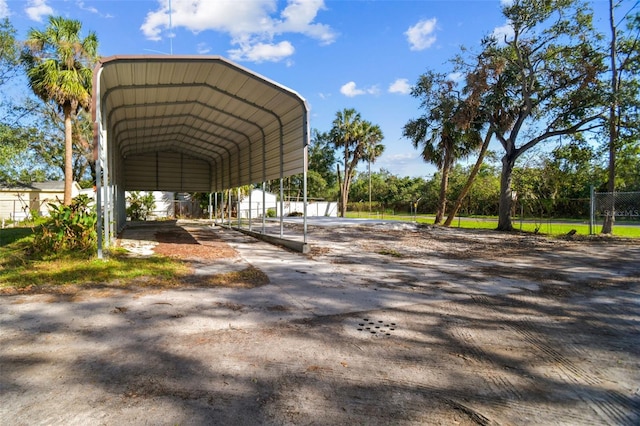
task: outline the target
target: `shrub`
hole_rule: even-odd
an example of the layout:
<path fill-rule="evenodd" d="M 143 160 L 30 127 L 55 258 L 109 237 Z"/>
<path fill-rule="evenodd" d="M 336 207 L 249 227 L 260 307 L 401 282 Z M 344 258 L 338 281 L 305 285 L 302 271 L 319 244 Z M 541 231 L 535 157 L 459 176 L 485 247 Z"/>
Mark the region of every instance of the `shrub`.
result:
<path fill-rule="evenodd" d="M 90 205 L 91 199 L 84 194 L 74 198 L 69 206 L 49 204 L 50 217 L 38 228 L 34 230 L 34 241 L 33 248 L 36 253 L 47 254 L 75 251 L 89 251 L 95 249 L 97 238 L 95 226 L 97 221 L 96 211 Z"/>
<path fill-rule="evenodd" d="M 129 207 L 125 210 L 130 219 L 135 221 L 140 220 L 146 220 L 149 215 L 155 208 L 155 198 L 152 192 L 142 196 L 139 191 L 134 191 L 126 198 L 129 203 Z"/>
<path fill-rule="evenodd" d="M 276 217 L 276 210 L 272 208 L 268 208 L 266 212 L 266 216 L 270 218 Z"/>

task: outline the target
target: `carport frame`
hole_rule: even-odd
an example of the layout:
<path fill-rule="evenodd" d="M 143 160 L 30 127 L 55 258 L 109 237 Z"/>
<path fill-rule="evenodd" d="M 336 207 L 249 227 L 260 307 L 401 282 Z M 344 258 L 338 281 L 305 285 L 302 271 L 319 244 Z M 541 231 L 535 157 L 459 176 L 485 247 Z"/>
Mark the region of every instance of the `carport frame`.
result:
<path fill-rule="evenodd" d="M 94 159 L 96 163 L 96 201 L 98 217 L 98 257 L 102 259 L 104 248 L 110 246 L 115 235 L 126 226 L 126 208 L 125 191 L 129 189 L 124 179 L 126 152 L 131 151 L 136 155 L 143 156 L 153 153 L 173 153 L 183 159 L 185 155 L 195 156 L 196 148 L 203 157 L 209 156 L 209 193 L 257 183 L 254 179 L 254 174 L 261 174 L 263 188 L 265 181 L 279 178 L 282 186 L 282 178 L 302 172 L 303 176 L 303 243 L 299 250 L 307 251 L 307 178 L 309 134 L 309 109 L 305 99 L 293 90 L 218 56 L 119 55 L 101 59 L 93 70 L 93 85 Z M 214 122 L 204 115 L 196 116 L 190 111 L 181 110 L 177 113 L 126 116 L 114 123 L 113 116 L 118 108 L 148 108 L 144 103 L 120 103 L 108 110 L 109 97 L 113 92 L 155 89 L 171 94 L 187 87 L 204 87 L 216 93 L 237 111 L 230 111 L 219 105 L 198 100 L 198 95 L 164 103 L 172 108 L 181 103 L 192 108 L 197 104 L 206 109 L 231 117 L 231 121 L 254 127 L 259 137 L 252 141 L 239 124 L 236 128 L 227 124 Z M 202 125 L 194 126 L 175 124 L 170 125 L 180 137 L 169 141 L 170 149 L 152 149 L 155 142 L 147 127 L 140 127 L 143 140 L 140 146 L 152 148 L 136 153 L 137 146 L 124 144 L 122 134 L 136 134 L 138 127 L 129 127 L 133 121 L 158 120 L 188 116 L 200 121 Z M 108 87 L 103 81 L 103 73 L 113 65 L 119 64 L 144 67 L 148 66 L 151 70 L 141 81 L 140 75 L 132 73 L 131 83 Z M 211 68 L 210 74 L 198 74 L 202 81 L 181 82 L 173 79 L 177 72 L 161 74 L 168 69 L 189 67 L 192 63 L 196 70 Z M 273 158 L 267 163 L 267 143 L 274 152 L 277 147 L 278 173 L 267 173 L 267 168 L 274 169 Z M 215 71 L 230 79 L 228 86 L 211 84 L 208 77 Z M 248 141 L 243 145 L 235 140 L 212 132 L 211 128 L 238 135 Z M 260 92 L 253 97 L 238 94 L 244 84 Z M 289 150 L 288 171 L 284 170 L 285 144 Z M 121 81 L 115 66 L 109 76 L 112 80 Z M 248 162 L 248 172 L 241 175 L 241 163 Z M 290 246 L 281 233 L 279 244 Z M 157 77 L 154 82 L 145 80 L 151 73 Z M 128 128 L 121 132 L 116 129 L 124 122 Z M 214 143 L 215 138 L 226 141 L 227 145 Z M 254 150 L 253 143 L 259 143 L 263 149 Z M 231 163 L 233 153 L 237 156 L 237 165 Z M 230 88 L 237 83 L 242 83 L 239 90 Z M 265 115 L 271 115 L 272 121 L 265 122 Z M 273 122 L 277 122 L 277 135 L 273 130 Z M 262 104 L 260 94 L 269 99 Z M 282 231 L 283 221 L 281 208 L 280 225 Z M 292 144 L 300 142 L 300 151 Z M 156 187 L 161 184 L 156 175 Z M 155 102 L 153 109 L 163 103 Z M 254 159 L 255 151 L 261 154 Z M 156 138 L 162 138 L 162 134 L 156 134 Z M 181 168 L 181 180 L 185 171 Z M 238 105 L 243 106 L 239 114 Z"/>

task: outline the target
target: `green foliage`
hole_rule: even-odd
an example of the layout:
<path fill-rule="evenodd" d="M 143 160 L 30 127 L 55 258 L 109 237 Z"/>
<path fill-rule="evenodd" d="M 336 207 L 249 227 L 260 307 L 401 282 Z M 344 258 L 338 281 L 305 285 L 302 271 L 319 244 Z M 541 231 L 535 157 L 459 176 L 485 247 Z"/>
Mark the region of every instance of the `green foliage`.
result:
<path fill-rule="evenodd" d="M 469 97 L 480 99 L 479 104 L 489 112 L 488 121 L 503 149 L 499 220 L 498 230 L 511 230 L 512 192 L 512 175 L 517 159 L 523 154 L 542 142 L 555 140 L 564 135 L 574 135 L 587 132 L 603 125 L 602 114 L 607 97 L 601 78 L 606 71 L 602 49 L 599 43 L 602 37 L 593 30 L 592 13 L 578 0 L 515 0 L 503 6 L 503 13 L 513 29 L 513 36 L 500 40 L 494 37 L 488 37 L 482 41 L 482 52 L 472 61 L 476 63 L 471 67 L 463 62 L 459 62 L 467 83 L 465 90 Z"/>
<path fill-rule="evenodd" d="M 640 140 L 630 142 L 621 147 L 617 154 L 617 162 L 616 191 L 640 191 Z"/>
<path fill-rule="evenodd" d="M 266 214 L 267 217 L 272 218 L 276 217 L 276 210 L 272 208 L 268 208 L 270 209 L 267 209 Z"/>
<path fill-rule="evenodd" d="M 384 145 L 381 143 L 384 137 L 380 127 L 362 119 L 360 113 L 353 109 L 345 109 L 336 113 L 329 136 L 334 147 L 342 149 L 343 172 L 340 184 L 340 215 L 344 217 L 349 198 L 350 186 L 355 175 L 357 165 L 362 162 L 374 163 L 384 150 Z"/>
<path fill-rule="evenodd" d="M 0 21 L 0 87 L 2 86 L 17 75 L 17 68 L 19 53 L 18 45 L 15 38 L 16 31 L 7 17 Z"/>
<path fill-rule="evenodd" d="M 36 253 L 45 255 L 50 254 L 58 254 L 68 252 L 91 252 L 95 249 L 97 237 L 95 225 L 97 221 L 96 211 L 90 206 L 91 200 L 85 195 L 81 195 L 74 198 L 69 206 L 50 204 L 50 217 L 40 227 L 35 230 L 33 249 Z"/>
<path fill-rule="evenodd" d="M 337 179 L 335 166 L 336 164 L 336 157 L 335 148 L 331 140 L 329 133 L 323 132 L 313 129 L 310 143 L 308 151 L 309 167 L 308 165 L 309 173 L 314 172 L 323 179 L 327 187 L 334 187 L 337 183 Z M 324 197 L 321 195 L 315 195 L 315 197 Z"/>
<path fill-rule="evenodd" d="M 181 284 L 184 276 L 190 274 L 189 268 L 183 263 L 164 256 L 134 257 L 112 250 L 108 259 L 87 258 L 83 253 L 79 256 L 75 253 L 62 252 L 49 256 L 33 256 L 33 228 L 20 228 L 0 229 L 0 289 L 9 288 L 27 292 L 50 291 L 56 287 L 73 285 L 79 288 L 96 284 L 102 287 L 106 285 L 115 288 L 125 288 L 129 285 L 171 287 Z"/>
<path fill-rule="evenodd" d="M 30 29 L 21 57 L 29 85 L 35 95 L 45 102 L 56 106 L 64 117 L 64 160 L 65 170 L 73 171 L 73 122 L 80 109 L 90 110 L 93 71 L 93 67 L 98 57 L 97 52 L 98 42 L 96 34 L 91 31 L 84 39 L 80 37 L 81 25 L 80 21 L 51 16 L 45 30 Z M 64 204 L 69 205 L 71 201 L 71 188 L 74 177 L 71 172 L 65 172 L 65 183 Z"/>
<path fill-rule="evenodd" d="M 0 123 L 0 181 L 6 184 L 25 183 L 30 183 L 36 181 L 43 181 L 48 179 L 46 173 L 38 165 L 38 159 L 33 156 L 30 148 L 39 136 L 38 130 L 32 127 L 25 127 Z"/>
<path fill-rule="evenodd" d="M 155 196 L 150 192 L 143 195 L 138 191 L 132 191 L 127 198 L 129 205 L 126 210 L 127 215 L 130 219 L 135 221 L 142 220 L 146 220 L 149 215 L 155 208 Z"/>
<path fill-rule="evenodd" d="M 398 177 L 383 169 L 378 172 L 371 172 L 371 188 L 372 210 L 375 211 L 390 209 L 400 211 L 408 211 L 411 203 L 420 198 L 426 199 L 427 182 L 422 177 Z M 368 205 L 369 177 L 367 173 L 359 173 L 352 184 L 351 198 L 366 206 L 366 208 L 356 207 L 361 210 L 368 210 Z"/>
<path fill-rule="evenodd" d="M 457 84 L 451 80 L 445 75 L 432 72 L 428 72 L 420 76 L 412 91 L 412 96 L 421 99 L 421 108 L 426 111 L 420 118 L 409 120 L 403 129 L 403 135 L 412 141 L 414 148 L 420 149 L 423 160 L 438 167 L 441 177 L 435 221 L 437 225 L 443 220 L 446 208 L 449 177 L 452 168 L 459 159 L 467 156 L 482 145 L 482 140 L 479 133 L 481 126 L 474 126 L 470 121 L 467 113 L 468 107 L 460 98 L 455 88 Z"/>
<path fill-rule="evenodd" d="M 50 16 L 47 27 L 43 30 L 30 29 L 21 57 L 30 86 L 35 94 L 46 102 L 52 101 L 62 109 L 68 105 L 74 113 L 81 108 L 89 108 L 91 97 L 92 78 L 93 66 L 97 58 L 97 49 L 98 43 L 96 33 L 90 32 L 83 40 L 80 35 L 82 25 L 80 21 Z"/>

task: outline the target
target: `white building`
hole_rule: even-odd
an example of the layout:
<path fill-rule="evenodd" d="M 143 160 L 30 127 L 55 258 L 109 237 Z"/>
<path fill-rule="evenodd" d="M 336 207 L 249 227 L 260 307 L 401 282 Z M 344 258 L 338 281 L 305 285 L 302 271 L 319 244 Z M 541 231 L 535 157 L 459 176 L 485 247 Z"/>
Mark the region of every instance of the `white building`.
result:
<path fill-rule="evenodd" d="M 49 181 L 47 182 L 35 182 L 28 185 L 22 184 L 8 186 L 0 185 L 0 219 L 7 219 L 20 221 L 30 217 L 34 214 L 44 216 L 49 215 L 49 204 L 62 204 L 64 197 L 64 181 Z M 78 196 L 82 190 L 77 182 L 73 182 L 72 189 L 72 197 Z"/>

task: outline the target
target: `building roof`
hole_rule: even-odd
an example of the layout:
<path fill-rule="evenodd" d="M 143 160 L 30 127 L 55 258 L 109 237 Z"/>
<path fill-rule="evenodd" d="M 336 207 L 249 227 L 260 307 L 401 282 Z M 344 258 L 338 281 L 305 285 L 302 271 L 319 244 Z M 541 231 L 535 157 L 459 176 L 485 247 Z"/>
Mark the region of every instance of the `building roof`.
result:
<path fill-rule="evenodd" d="M 302 173 L 305 166 L 308 137 L 308 110 L 305 100 L 294 91 L 218 56 L 114 56 L 102 59 L 94 70 L 93 113 L 106 148 L 105 161 L 111 154 L 111 173 L 124 173 L 123 184 L 125 190 L 163 190 L 193 192 L 198 191 L 211 192 Z"/>
<path fill-rule="evenodd" d="M 10 185 L 0 184 L 0 191 L 7 192 L 13 192 L 20 191 L 25 192 L 29 191 L 34 192 L 64 192 L 64 181 L 47 181 L 43 182 L 35 182 L 28 184 L 16 183 L 18 184 Z M 77 182 L 73 182 L 73 184 L 77 189 L 81 189 L 80 188 Z"/>

